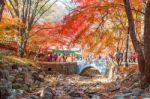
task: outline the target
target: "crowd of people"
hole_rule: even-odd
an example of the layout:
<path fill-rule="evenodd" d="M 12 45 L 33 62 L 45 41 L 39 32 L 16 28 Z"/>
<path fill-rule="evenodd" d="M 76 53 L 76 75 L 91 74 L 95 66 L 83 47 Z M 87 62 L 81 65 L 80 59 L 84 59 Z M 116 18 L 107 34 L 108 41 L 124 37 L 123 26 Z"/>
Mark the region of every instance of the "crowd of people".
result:
<path fill-rule="evenodd" d="M 47 56 L 48 63 L 49 62 L 73 62 L 77 60 L 82 60 L 82 58 L 75 55 L 71 54 L 58 53 L 52 52 L 53 53 L 49 53 Z M 129 54 L 128 57 L 128 62 L 133 63 L 137 62 L 137 57 L 138 57 L 137 53 L 133 52 Z M 124 54 L 120 52 L 119 52 L 115 54 L 115 60 L 119 62 L 121 62 L 125 61 L 125 54 Z M 105 60 L 109 61 L 109 60 L 113 58 L 113 56 L 112 55 L 108 55 L 104 57 L 103 58 L 100 54 L 98 58 L 98 59 Z M 92 56 L 88 56 L 86 59 L 86 60 L 90 60 L 94 58 Z"/>
<path fill-rule="evenodd" d="M 49 53 L 47 57 L 49 63 L 50 62 L 71 62 L 75 61 L 75 55 L 71 54 L 67 54 L 61 53 L 60 54 L 56 53 Z"/>
<path fill-rule="evenodd" d="M 127 57 L 128 60 L 127 61 L 131 63 L 135 63 L 137 60 L 138 55 L 137 54 L 136 52 L 130 52 L 132 53 L 128 54 L 128 59 Z M 116 57 L 115 55 L 117 61 L 121 62 L 125 61 L 125 54 L 124 54 L 120 52 L 116 53 Z"/>

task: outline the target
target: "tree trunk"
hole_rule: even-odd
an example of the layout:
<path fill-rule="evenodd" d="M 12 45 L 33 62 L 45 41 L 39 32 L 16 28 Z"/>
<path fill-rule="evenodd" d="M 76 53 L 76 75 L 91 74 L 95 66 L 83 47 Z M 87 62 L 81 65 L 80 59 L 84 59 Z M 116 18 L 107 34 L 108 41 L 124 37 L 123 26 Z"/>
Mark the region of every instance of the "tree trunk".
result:
<path fill-rule="evenodd" d="M 2 18 L 4 7 L 5 5 L 4 0 L 0 1 L 0 23 Z"/>
<path fill-rule="evenodd" d="M 145 72 L 144 65 L 145 65 L 144 54 L 143 54 L 141 46 L 136 36 L 135 27 L 133 16 L 131 10 L 131 8 L 129 0 L 123 0 L 124 2 L 125 11 L 127 16 L 129 28 L 130 35 L 133 45 L 133 46 L 135 50 L 137 54 L 138 52 L 138 63 L 140 72 L 143 77 L 144 74 L 144 70 Z"/>
<path fill-rule="evenodd" d="M 17 40 L 17 44 L 18 48 L 17 46 L 18 49 L 17 56 L 21 58 L 23 58 L 26 50 L 27 41 L 28 39 L 27 35 L 28 33 L 27 34 L 25 30 L 27 29 L 23 28 L 20 28 L 22 29 L 18 29 Z"/>
<path fill-rule="evenodd" d="M 20 40 L 21 36 L 17 36 L 17 47 L 18 45 L 17 49 L 18 48 L 17 52 L 17 56 L 21 58 L 24 57 L 25 49 L 25 47 L 22 40 L 21 39 Z"/>
<path fill-rule="evenodd" d="M 18 41 L 17 44 L 18 42 L 17 46 L 18 44 L 18 51 L 17 56 L 21 58 L 23 58 L 25 53 L 25 47 L 26 43 L 24 42 L 22 43 Z"/>
<path fill-rule="evenodd" d="M 144 26 L 144 47 L 145 61 L 145 82 L 149 84 L 150 84 L 150 43 L 149 45 L 150 41 L 150 0 L 148 0 L 145 11 L 145 15 Z"/>
<path fill-rule="evenodd" d="M 125 56 L 125 67 L 129 66 L 128 65 L 128 52 L 129 40 L 129 28 L 128 26 L 128 30 L 126 34 L 126 43 Z"/>

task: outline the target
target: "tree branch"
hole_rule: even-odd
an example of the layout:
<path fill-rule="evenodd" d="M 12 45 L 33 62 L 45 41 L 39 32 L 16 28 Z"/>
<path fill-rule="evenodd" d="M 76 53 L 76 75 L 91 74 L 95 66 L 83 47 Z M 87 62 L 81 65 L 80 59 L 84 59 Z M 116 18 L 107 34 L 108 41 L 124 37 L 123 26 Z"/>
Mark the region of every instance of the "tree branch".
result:
<path fill-rule="evenodd" d="M 45 11 L 46 12 L 59 0 L 55 0 L 46 10 L 44 10 L 34 22 L 33 24 L 36 24 L 39 19 L 43 16 L 44 13 L 45 15 Z"/>

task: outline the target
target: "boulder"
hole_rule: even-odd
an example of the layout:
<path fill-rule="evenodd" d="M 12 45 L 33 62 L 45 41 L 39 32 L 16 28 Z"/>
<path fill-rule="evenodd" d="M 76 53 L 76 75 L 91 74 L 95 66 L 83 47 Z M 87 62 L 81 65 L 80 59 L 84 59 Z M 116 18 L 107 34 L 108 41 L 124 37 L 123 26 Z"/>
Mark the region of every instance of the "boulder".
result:
<path fill-rule="evenodd" d="M 27 72 L 31 71 L 30 66 L 26 65 L 23 65 L 22 67 L 22 71 Z"/>
<path fill-rule="evenodd" d="M 32 85 L 28 84 L 24 84 L 22 89 L 29 92 L 32 91 Z"/>
<path fill-rule="evenodd" d="M 52 99 L 53 97 L 53 92 L 51 88 L 52 87 L 47 87 L 43 89 L 42 90 L 40 96 L 42 99 Z"/>
<path fill-rule="evenodd" d="M 144 90 L 143 90 L 139 88 L 134 88 L 136 89 L 132 89 L 132 94 L 135 96 L 142 96 L 143 93 L 144 95 Z"/>
<path fill-rule="evenodd" d="M 32 74 L 26 73 L 25 76 L 25 83 L 28 84 L 32 84 L 34 81 L 31 75 Z"/>
<path fill-rule="evenodd" d="M 14 82 L 15 80 L 15 76 L 11 75 L 8 77 L 8 79 L 9 81 Z"/>
<path fill-rule="evenodd" d="M 71 91 L 70 93 L 69 91 L 69 95 L 72 97 L 82 97 L 80 92 L 75 91 Z"/>
<path fill-rule="evenodd" d="M 0 86 L 0 99 L 7 99 L 8 96 L 10 96 L 10 93 L 8 89 L 4 87 Z"/>
<path fill-rule="evenodd" d="M 22 67 L 18 67 L 18 72 L 22 72 L 23 70 L 23 68 Z"/>
<path fill-rule="evenodd" d="M 15 75 L 14 76 L 18 75 L 19 71 L 15 69 L 15 70 L 10 71 L 11 75 Z"/>
<path fill-rule="evenodd" d="M 39 78 L 43 79 L 44 81 L 44 75 L 40 74 L 39 73 Z"/>
<path fill-rule="evenodd" d="M 23 78 L 16 78 L 15 82 L 18 83 L 24 84 L 23 83 L 25 82 Z"/>
<path fill-rule="evenodd" d="M 1 79 L 0 82 L 0 99 L 7 99 L 7 97 L 11 95 L 10 90 L 12 86 L 11 87 L 11 82 L 10 82 L 5 79 Z"/>
<path fill-rule="evenodd" d="M 18 96 L 22 96 L 23 95 L 25 91 L 22 89 L 17 89 L 16 92 L 17 97 Z"/>
<path fill-rule="evenodd" d="M 0 78 L 5 78 L 6 80 L 9 76 L 9 71 L 8 70 L 4 70 L 0 69 Z"/>
<path fill-rule="evenodd" d="M 7 99 L 16 99 L 16 96 L 12 95 L 10 96 L 8 96 Z"/>
<path fill-rule="evenodd" d="M 39 75 L 39 73 L 35 71 L 32 72 L 32 77 L 35 83 L 35 81 L 44 81 L 44 78 L 40 78 Z"/>
<path fill-rule="evenodd" d="M 3 87 L 7 89 L 12 89 L 12 83 L 9 81 L 5 79 L 1 79 L 0 86 L 1 87 Z"/>
<path fill-rule="evenodd" d="M 2 65 L 2 69 L 11 70 L 12 70 L 12 67 L 7 63 L 3 63 Z"/>
<path fill-rule="evenodd" d="M 3 71 L 4 70 L 0 69 L 0 78 L 3 78 Z"/>

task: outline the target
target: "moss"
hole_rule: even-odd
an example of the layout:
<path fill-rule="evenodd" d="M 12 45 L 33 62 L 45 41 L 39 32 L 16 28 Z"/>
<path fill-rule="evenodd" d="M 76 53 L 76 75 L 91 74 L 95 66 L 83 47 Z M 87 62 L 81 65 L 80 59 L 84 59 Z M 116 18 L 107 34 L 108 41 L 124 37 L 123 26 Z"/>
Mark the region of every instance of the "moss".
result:
<path fill-rule="evenodd" d="M 22 85 L 18 83 L 14 83 L 12 86 L 12 89 L 22 89 Z"/>
<path fill-rule="evenodd" d="M 12 85 L 12 89 L 20 90 L 29 91 L 31 86 L 30 86 L 26 84 L 15 83 Z"/>
<path fill-rule="evenodd" d="M 0 55 L 0 60 L 4 59 L 3 58 L 3 55 L 1 53 Z"/>
<path fill-rule="evenodd" d="M 28 64 L 32 64 L 32 66 L 37 66 L 36 62 L 30 59 L 26 58 L 19 58 L 15 56 L 4 56 L 3 59 L 7 61 L 16 63 L 28 65 Z"/>

